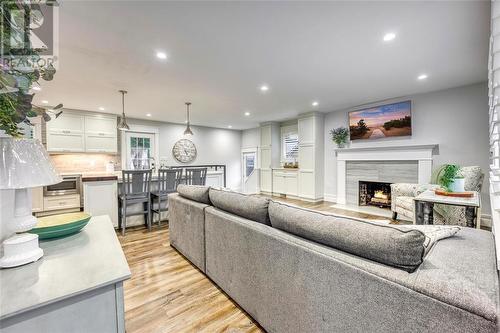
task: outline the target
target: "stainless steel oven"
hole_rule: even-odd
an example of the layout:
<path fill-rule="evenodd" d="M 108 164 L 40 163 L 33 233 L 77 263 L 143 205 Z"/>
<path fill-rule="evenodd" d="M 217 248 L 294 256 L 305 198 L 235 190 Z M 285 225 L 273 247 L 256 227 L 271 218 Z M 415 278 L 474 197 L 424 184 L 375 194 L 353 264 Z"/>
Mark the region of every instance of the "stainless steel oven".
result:
<path fill-rule="evenodd" d="M 81 188 L 81 175 L 74 174 L 76 175 L 66 175 L 62 176 L 62 182 L 52 185 L 44 186 L 44 196 L 56 196 L 72 194 L 80 194 Z"/>

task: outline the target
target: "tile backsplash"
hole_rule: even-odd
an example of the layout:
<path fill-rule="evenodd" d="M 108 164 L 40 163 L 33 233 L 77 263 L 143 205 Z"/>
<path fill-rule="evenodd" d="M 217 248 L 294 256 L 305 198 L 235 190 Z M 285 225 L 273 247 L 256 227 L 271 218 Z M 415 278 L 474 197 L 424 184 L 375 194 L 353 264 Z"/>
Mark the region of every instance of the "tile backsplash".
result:
<path fill-rule="evenodd" d="M 76 172 L 81 173 L 102 172 L 106 172 L 106 164 L 110 162 L 115 163 L 115 171 L 121 170 L 121 161 L 119 155 L 95 154 L 86 153 L 84 154 L 73 153 L 71 154 L 63 154 L 51 155 L 51 158 L 57 171 L 63 173 L 67 173 Z"/>

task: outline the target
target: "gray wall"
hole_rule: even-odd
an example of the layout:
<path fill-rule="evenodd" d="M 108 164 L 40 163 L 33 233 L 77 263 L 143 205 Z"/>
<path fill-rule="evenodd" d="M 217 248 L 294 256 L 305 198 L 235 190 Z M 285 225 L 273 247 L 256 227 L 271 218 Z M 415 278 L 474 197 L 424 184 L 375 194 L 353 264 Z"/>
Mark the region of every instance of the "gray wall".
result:
<path fill-rule="evenodd" d="M 258 128 L 247 129 L 242 131 L 242 148 L 255 148 L 260 146 L 260 127 L 256 127 Z"/>
<path fill-rule="evenodd" d="M 483 213 L 490 214 L 488 188 L 489 151 L 488 146 L 488 109 L 487 86 L 486 82 L 472 85 L 434 92 L 403 97 L 393 101 L 412 99 L 413 134 L 411 138 L 383 139 L 376 141 L 364 141 L 351 143 L 351 147 L 387 145 L 426 144 L 439 144 L 439 150 L 438 155 L 434 156 L 434 166 L 446 163 L 454 163 L 465 166 L 474 165 L 481 166 L 486 175 L 483 187 Z M 331 141 L 329 131 L 333 128 L 341 126 L 347 126 L 347 110 L 329 112 L 325 117 L 325 193 L 326 197 L 336 196 L 336 171 L 335 144 Z"/>
<path fill-rule="evenodd" d="M 209 164 L 225 164 L 227 167 L 227 186 L 233 189 L 239 189 L 241 185 L 241 160 L 240 156 L 241 152 L 242 136 L 241 131 L 234 130 L 220 129 L 207 127 L 191 126 L 194 135 L 190 138 L 196 146 L 197 150 L 197 157 L 192 165 Z M 183 138 L 183 133 L 186 125 L 135 119 L 126 119 L 130 125 L 140 125 L 154 127 L 159 129 L 159 158 L 167 161 L 168 165 L 186 165 L 176 161 L 172 154 L 172 148 L 176 141 Z"/>

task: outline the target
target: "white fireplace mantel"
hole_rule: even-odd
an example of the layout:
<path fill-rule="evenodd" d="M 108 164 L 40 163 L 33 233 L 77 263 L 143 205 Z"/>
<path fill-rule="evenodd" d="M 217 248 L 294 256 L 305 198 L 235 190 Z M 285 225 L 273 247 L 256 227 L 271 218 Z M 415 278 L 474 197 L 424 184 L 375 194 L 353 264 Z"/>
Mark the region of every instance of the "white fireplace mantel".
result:
<path fill-rule="evenodd" d="M 438 144 L 429 144 L 425 145 L 386 146 L 359 147 L 336 149 L 337 165 L 337 204 L 346 204 L 346 161 L 418 161 L 418 182 L 421 184 L 429 183 L 432 171 L 432 163 L 433 155 L 439 148 Z"/>

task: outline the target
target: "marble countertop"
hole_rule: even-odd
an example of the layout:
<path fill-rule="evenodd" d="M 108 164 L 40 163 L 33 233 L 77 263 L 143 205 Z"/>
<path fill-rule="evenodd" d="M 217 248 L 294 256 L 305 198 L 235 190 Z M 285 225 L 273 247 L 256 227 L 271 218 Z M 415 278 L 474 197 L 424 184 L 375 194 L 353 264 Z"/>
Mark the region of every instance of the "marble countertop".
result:
<path fill-rule="evenodd" d="M 0 270 L 0 319 L 4 319 L 15 315 L 114 283 L 128 279 L 131 275 L 129 267 L 117 237 L 111 221 L 108 216 L 94 216 L 80 233 L 66 237 L 52 240 L 40 241 L 40 246 L 44 252 L 44 256 L 37 262 L 14 268 Z"/>

